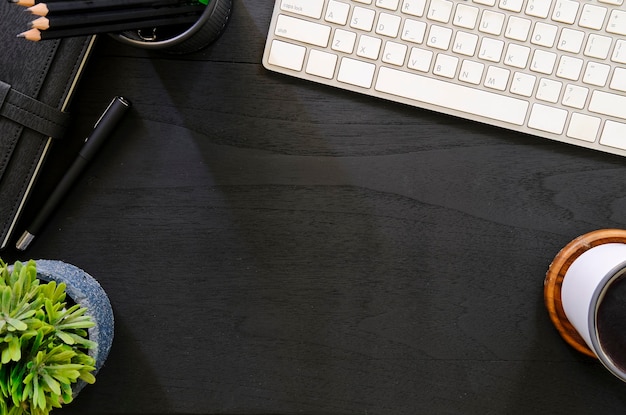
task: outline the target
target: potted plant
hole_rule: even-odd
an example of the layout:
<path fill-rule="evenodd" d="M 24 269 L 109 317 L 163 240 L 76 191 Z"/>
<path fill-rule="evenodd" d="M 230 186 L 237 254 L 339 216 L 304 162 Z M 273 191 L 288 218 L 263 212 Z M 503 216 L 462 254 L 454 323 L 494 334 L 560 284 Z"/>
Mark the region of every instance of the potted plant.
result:
<path fill-rule="evenodd" d="M 10 267 L 0 259 L 0 414 L 17 415 L 22 414 L 43 415 L 72 401 L 85 384 L 94 383 L 96 373 L 108 355 L 112 339 L 112 313 L 108 299 L 99 285 L 92 277 L 77 268 L 59 261 L 29 261 L 24 264 L 17 262 Z M 104 315 L 110 322 L 107 330 L 101 330 L 102 311 L 89 310 L 93 303 L 95 309 L 104 304 Z M 100 300 L 93 301 L 94 290 L 99 296 Z"/>

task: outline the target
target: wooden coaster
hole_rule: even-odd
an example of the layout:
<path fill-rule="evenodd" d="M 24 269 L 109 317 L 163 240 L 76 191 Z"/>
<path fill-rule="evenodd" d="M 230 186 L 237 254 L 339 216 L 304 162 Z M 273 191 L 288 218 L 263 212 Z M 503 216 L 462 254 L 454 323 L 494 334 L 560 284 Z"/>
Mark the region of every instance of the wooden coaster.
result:
<path fill-rule="evenodd" d="M 548 269 L 544 283 L 544 300 L 551 319 L 560 334 L 566 342 L 580 352 L 593 358 L 597 357 L 567 318 L 562 305 L 561 296 L 561 289 L 564 277 L 571 264 L 584 252 L 598 245 L 609 243 L 626 243 L 626 230 L 616 229 L 601 229 L 583 235 L 575 239 L 564 247 L 557 255 Z"/>

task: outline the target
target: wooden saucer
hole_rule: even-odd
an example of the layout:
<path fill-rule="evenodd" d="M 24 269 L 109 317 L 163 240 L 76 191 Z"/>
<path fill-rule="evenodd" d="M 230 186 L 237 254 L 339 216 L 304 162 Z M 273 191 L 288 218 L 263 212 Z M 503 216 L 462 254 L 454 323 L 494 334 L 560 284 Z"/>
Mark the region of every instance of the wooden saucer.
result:
<path fill-rule="evenodd" d="M 544 300 L 551 319 L 560 334 L 566 342 L 580 352 L 593 358 L 597 357 L 567 318 L 562 305 L 561 296 L 561 289 L 564 277 L 571 264 L 584 252 L 598 245 L 609 243 L 626 243 L 626 230 L 616 229 L 601 229 L 583 235 L 575 239 L 564 247 L 557 255 L 548 269 L 544 283 Z"/>

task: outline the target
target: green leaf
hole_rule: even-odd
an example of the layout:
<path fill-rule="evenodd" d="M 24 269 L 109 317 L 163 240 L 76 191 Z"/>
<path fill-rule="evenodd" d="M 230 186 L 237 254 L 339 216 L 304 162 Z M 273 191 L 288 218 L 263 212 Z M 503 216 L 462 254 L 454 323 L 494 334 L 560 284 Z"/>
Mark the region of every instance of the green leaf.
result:
<path fill-rule="evenodd" d="M 8 347 L 10 359 L 16 362 L 20 360 L 21 356 L 21 351 L 20 338 L 14 336 L 9 343 Z"/>
<path fill-rule="evenodd" d="M 45 396 L 42 385 L 40 385 L 39 380 L 36 375 L 33 379 L 33 403 L 35 408 L 39 408 L 44 409 L 46 406 L 46 401 Z"/>
<path fill-rule="evenodd" d="M 49 364 L 59 362 L 62 364 L 66 362 L 70 362 L 73 357 L 76 356 L 76 351 L 66 345 L 59 345 L 49 352 L 48 357 L 45 361 Z"/>
<path fill-rule="evenodd" d="M 13 289 L 12 308 L 15 308 L 15 305 L 20 301 L 21 301 L 23 294 L 23 285 L 22 281 L 19 280 L 14 284 Z"/>
<path fill-rule="evenodd" d="M 73 392 L 69 383 L 61 383 L 62 394 L 61 395 L 61 399 L 63 403 L 71 403 L 73 399 Z"/>
<path fill-rule="evenodd" d="M 10 287 L 8 286 L 4 286 L 6 287 L 2 287 L 0 309 L 4 315 L 8 316 L 10 313 L 10 307 L 11 295 L 12 291 Z"/>
<path fill-rule="evenodd" d="M 56 334 L 65 344 L 71 345 L 75 344 L 75 342 L 72 336 L 69 334 L 62 331 L 57 331 Z"/>
<path fill-rule="evenodd" d="M 3 365 L 6 364 L 11 361 L 11 356 L 10 351 L 8 347 L 5 347 L 2 351 L 1 353 L 0 360 Z"/>
<path fill-rule="evenodd" d="M 75 345 L 79 345 L 84 348 L 87 349 L 93 349 L 97 346 L 97 342 L 92 341 L 85 338 L 85 337 L 70 333 L 69 335 L 74 339 L 74 343 Z"/>
<path fill-rule="evenodd" d="M 4 397 L 8 397 L 10 388 L 8 383 L 11 379 L 5 374 L 7 373 L 2 373 L 2 376 L 0 376 L 0 391 Z"/>
<path fill-rule="evenodd" d="M 44 331 L 40 329 L 41 330 L 37 330 L 37 333 L 32 344 L 30 352 L 31 355 L 35 355 L 35 354 L 41 346 L 43 339 L 44 335 Z"/>
<path fill-rule="evenodd" d="M 45 384 L 53 393 L 57 395 L 61 395 L 61 391 L 59 382 L 52 378 L 49 374 L 45 373 L 44 373 L 42 377 L 43 380 Z"/>
<path fill-rule="evenodd" d="M 28 328 L 27 324 L 20 320 L 15 318 L 10 317 L 6 317 L 6 320 L 8 324 L 16 330 L 20 331 L 24 331 Z"/>
<path fill-rule="evenodd" d="M 96 380 L 94 375 L 90 372 L 81 372 L 80 379 L 84 381 L 89 384 L 94 384 Z"/>

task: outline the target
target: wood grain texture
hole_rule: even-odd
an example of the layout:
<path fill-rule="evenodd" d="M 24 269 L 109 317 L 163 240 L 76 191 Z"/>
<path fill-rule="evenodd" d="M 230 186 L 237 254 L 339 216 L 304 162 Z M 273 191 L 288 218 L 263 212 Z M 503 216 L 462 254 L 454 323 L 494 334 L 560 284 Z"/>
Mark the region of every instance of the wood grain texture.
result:
<path fill-rule="evenodd" d="M 117 334 L 110 357 L 96 382 L 60 414 L 402 414 L 623 414 L 626 409 L 625 387 L 599 364 L 572 349 L 554 328 L 543 303 L 543 280 L 552 258 L 573 238 L 599 228 L 626 228 L 626 167 L 623 159 L 272 74 L 260 64 L 273 1 L 235 0 L 231 24 L 216 44 L 195 55 L 176 57 L 136 49 L 102 37 L 76 100 L 72 143 L 78 142 L 113 95 L 125 95 L 134 107 L 28 252 L 6 257 L 62 259 L 93 274 L 109 293 L 117 319 Z"/>

